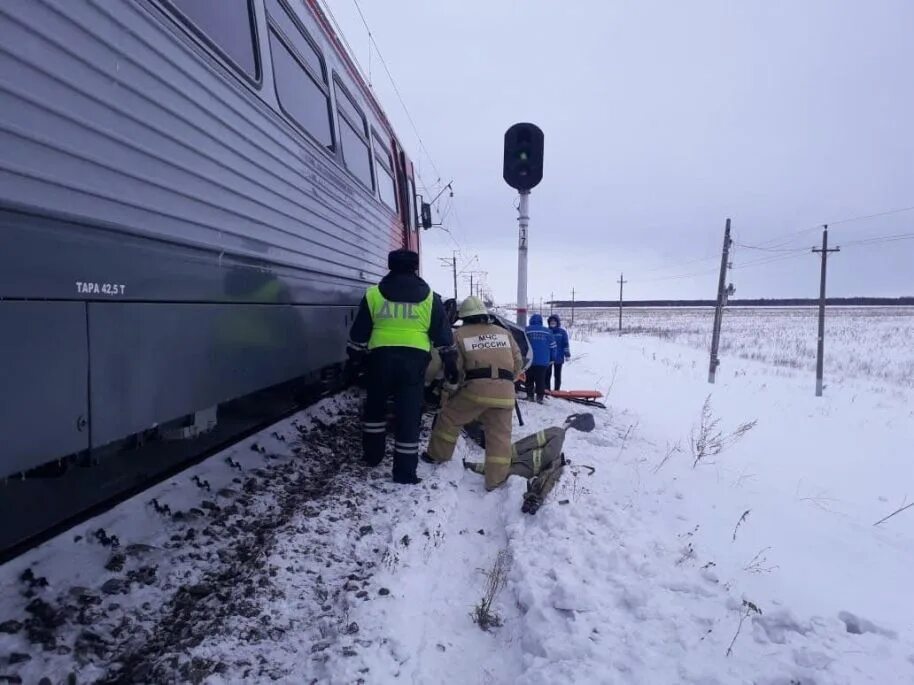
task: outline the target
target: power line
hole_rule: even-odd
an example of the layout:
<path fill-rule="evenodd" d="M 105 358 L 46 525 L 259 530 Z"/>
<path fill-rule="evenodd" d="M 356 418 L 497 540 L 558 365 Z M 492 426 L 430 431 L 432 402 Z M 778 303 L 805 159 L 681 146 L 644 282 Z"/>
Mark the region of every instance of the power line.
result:
<path fill-rule="evenodd" d="M 353 49 L 335 16 L 327 0 L 323 0 L 322 5 L 329 16 L 337 33 L 347 49 L 360 76 L 364 81 L 368 82 L 370 87 L 371 81 L 370 77 L 366 79 L 364 69 L 361 65 Z M 369 58 L 370 60 L 370 51 Z"/>
<path fill-rule="evenodd" d="M 805 234 L 820 231 L 823 223 L 810 227 L 783 233 L 754 245 L 734 241 L 735 245 L 746 249 L 777 253 L 788 255 L 805 253 L 809 248 L 789 245 Z M 869 220 L 876 218 L 914 211 L 914 206 L 911 206 L 862 215 L 852 216 L 827 223 L 830 227 L 837 225 Z M 717 255 L 698 258 L 648 269 L 645 273 L 683 267 L 689 265 L 718 259 Z M 646 282 L 683 279 L 714 272 L 716 268 L 689 273 L 679 274 L 647 280 Z M 910 239 L 908 234 L 899 234 L 899 236 L 886 236 L 872 242 L 891 242 Z M 870 242 L 867 238 L 866 242 L 858 241 L 844 243 L 845 245 L 866 244 Z M 787 236 L 786 240 L 777 241 Z M 756 262 L 760 264 L 771 262 Z"/>
<path fill-rule="evenodd" d="M 792 259 L 808 254 L 810 248 L 804 248 L 786 255 L 772 256 L 761 258 L 757 260 L 747 262 L 741 265 L 737 264 L 732 268 L 736 269 L 743 269 L 755 267 Z"/>
<path fill-rule="evenodd" d="M 680 268 L 684 266 L 696 263 L 720 259 L 718 255 L 712 255 L 704 257 L 688 260 L 684 262 L 670 263 L 660 266 L 644 270 L 644 273 L 648 273 L 666 270 L 672 268 Z"/>
<path fill-rule="evenodd" d="M 907 212 L 914 211 L 914 206 L 890 210 L 889 210 L 867 215 L 859 216 L 833 221 L 826 222 L 829 227 L 832 227 L 839 224 L 865 220 Z"/>
<path fill-rule="evenodd" d="M 430 162 L 439 182 L 442 177 L 419 132 L 411 113 L 404 100 L 398 86 L 380 49 L 371 31 L 370 27 L 358 1 L 359 0 L 352 0 L 355 6 L 369 36 L 370 43 L 374 46 L 380 61 L 406 114 L 414 133 L 416 136 L 420 146 Z"/>
<path fill-rule="evenodd" d="M 441 175 L 423 140 L 419 134 L 415 123 L 407 106 L 375 40 L 365 17 L 357 1 L 353 0 L 365 28 L 368 33 L 369 41 L 369 64 L 371 59 L 371 47 L 373 46 L 390 80 L 396 94 L 405 112 L 420 145 L 420 147 L 427 157 L 438 177 L 436 183 L 440 183 Z M 339 22 L 336 18 L 327 0 L 323 0 L 322 5 L 330 18 L 337 33 L 343 42 L 361 78 L 374 90 L 370 74 L 366 77 L 365 69 L 360 63 Z M 417 181 L 427 194 L 431 195 L 432 191 L 417 167 Z"/>
<path fill-rule="evenodd" d="M 358 0 L 352 0 L 369 37 L 369 60 L 371 60 L 371 48 L 373 47 L 380 61 L 417 140 L 421 151 L 430 164 L 436 176 L 435 182 L 430 186 L 422 174 L 419 162 L 417 159 L 416 174 L 418 184 L 428 196 L 432 196 L 435 190 L 442 181 L 442 176 L 419 131 L 418 127 L 386 60 L 376 40 Z M 369 83 L 369 87 L 374 91 L 370 75 L 366 80 L 364 70 L 357 58 L 339 23 L 328 5 L 327 0 L 323 1 L 331 20 L 349 52 L 361 77 Z M 440 223 L 452 213 L 459 230 L 463 233 L 462 226 L 455 201 L 451 200 L 445 208 Z M 440 227 L 460 251 L 465 251 L 464 247 L 451 230 L 441 225 Z"/>
<path fill-rule="evenodd" d="M 797 239 L 804 234 L 814 232 L 821 230 L 822 225 L 826 223 L 831 227 L 838 225 L 868 220 L 907 212 L 914 211 L 914 206 L 876 212 L 868 214 L 848 217 L 834 221 L 823 222 L 810 227 L 783 233 L 760 243 L 758 247 L 767 246 L 774 248 L 782 247 L 789 244 Z M 789 237 L 775 245 L 771 245 L 786 236 Z"/>
<path fill-rule="evenodd" d="M 805 252 L 807 248 L 784 248 L 766 247 L 746 244 L 734 241 L 734 245 L 751 250 L 756 250 L 768 252 L 780 252 L 787 253 L 799 251 Z"/>
<path fill-rule="evenodd" d="M 642 283 L 649 283 L 670 280 L 678 280 L 717 272 L 717 268 L 712 268 L 694 272 L 674 275 L 643 280 Z"/>
<path fill-rule="evenodd" d="M 737 263 L 732 267 L 735 269 L 745 269 L 795 258 L 808 253 L 808 248 L 793 250 L 790 254 L 784 255 L 768 256 L 747 262 L 741 265 Z M 715 273 L 719 270 L 716 268 L 712 268 L 699 271 L 674 275 L 670 276 L 648 279 L 642 282 L 646 283 L 670 280 L 677 280 Z"/>
<path fill-rule="evenodd" d="M 844 246 L 853 245 L 862 245 L 877 244 L 914 239 L 914 233 L 904 233 L 902 234 L 898 234 L 882 236 L 876 236 L 868 238 L 844 242 Z"/>

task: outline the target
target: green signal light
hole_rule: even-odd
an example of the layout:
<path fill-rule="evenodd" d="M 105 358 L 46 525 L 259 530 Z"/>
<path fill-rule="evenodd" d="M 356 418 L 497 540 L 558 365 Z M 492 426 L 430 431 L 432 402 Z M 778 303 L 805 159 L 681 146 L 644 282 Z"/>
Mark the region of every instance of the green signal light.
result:
<path fill-rule="evenodd" d="M 520 151 L 519 156 L 520 161 L 526 161 L 528 160 L 528 156 L 526 152 L 521 152 Z"/>

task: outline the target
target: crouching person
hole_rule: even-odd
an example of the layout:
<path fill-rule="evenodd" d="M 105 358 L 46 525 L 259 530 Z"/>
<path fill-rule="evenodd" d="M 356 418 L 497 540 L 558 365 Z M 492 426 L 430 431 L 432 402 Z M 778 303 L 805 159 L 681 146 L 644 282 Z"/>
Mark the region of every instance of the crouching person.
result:
<path fill-rule="evenodd" d="M 524 360 L 511 334 L 503 328 L 490 322 L 489 314 L 480 300 L 472 296 L 464 300 L 458 312 L 464 324 L 454 332 L 459 365 L 461 370 L 459 386 L 438 415 L 424 460 L 430 463 L 442 463 L 451 459 L 462 427 L 478 419 L 486 431 L 486 454 L 483 469 L 487 491 L 496 488 L 507 479 L 511 461 L 512 414 L 515 400 L 514 381 L 524 367 Z"/>
<path fill-rule="evenodd" d="M 563 448 L 566 431 L 571 428 L 587 432 L 592 431 L 595 424 L 592 414 L 573 414 L 567 418 L 563 426 L 551 427 L 518 440 L 512 447 L 512 455 L 509 473 L 527 479 L 527 487 L 522 506 L 522 512 L 530 514 L 535 514 L 560 478 L 566 464 Z M 482 464 L 464 461 L 464 467 L 477 473 L 484 473 L 484 468 Z"/>
<path fill-rule="evenodd" d="M 562 459 L 564 442 L 567 430 L 572 428 L 584 432 L 591 432 L 596 424 L 591 413 L 571 414 L 562 426 L 553 426 L 522 438 L 512 445 L 509 474 L 521 477 L 528 480 L 551 468 Z M 465 468 L 480 474 L 484 474 L 484 465 L 479 463 L 464 461 Z"/>

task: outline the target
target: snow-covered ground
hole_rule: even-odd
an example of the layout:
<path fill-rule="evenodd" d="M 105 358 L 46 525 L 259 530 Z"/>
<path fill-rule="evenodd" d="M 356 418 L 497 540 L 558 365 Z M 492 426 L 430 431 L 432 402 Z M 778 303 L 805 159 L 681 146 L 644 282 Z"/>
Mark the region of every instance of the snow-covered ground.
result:
<path fill-rule="evenodd" d="M 0 568 L 0 675 L 63 683 L 71 672 L 79 682 L 151 681 L 337 683 L 841 683 L 914 683 L 914 508 L 873 526 L 914 495 L 914 389 L 849 379 L 830 384 L 824 397 L 815 399 L 807 372 L 725 357 L 715 385 L 708 385 L 706 352 L 653 337 L 597 335 L 575 343 L 564 386 L 608 390 L 608 411 L 595 410 L 597 429 L 589 434 L 569 432 L 565 452 L 573 465 L 536 516 L 521 514 L 522 481 L 485 494 L 481 477 L 462 469 L 461 458 L 482 459 L 479 447 L 462 439 L 453 462 L 437 467 L 420 464 L 421 485 L 405 488 L 389 483 L 389 464 L 372 471 L 357 464 L 358 426 L 352 397 L 329 400 Z M 696 463 L 690 443 L 707 401 L 707 419 L 725 434 L 757 421 L 741 438 Z M 483 632 L 470 617 L 498 558 L 506 563 L 506 582 L 492 604 L 503 625 Z M 556 423 L 581 406 L 551 399 L 543 406 L 521 403 L 526 424 L 516 437 Z"/>
<path fill-rule="evenodd" d="M 914 386 L 914 346 L 904 343 L 914 337 L 914 307 L 872 307 L 834 306 L 827 309 L 825 323 L 826 383 L 850 379 L 870 381 L 876 388 L 886 385 Z M 779 373 L 789 375 L 795 370 L 803 370 L 813 375 L 816 363 L 818 312 L 817 307 L 730 307 L 724 314 L 720 347 L 722 355 L 764 362 L 780 369 Z M 713 308 L 625 308 L 622 324 L 626 333 L 652 336 L 690 346 L 702 351 L 709 350 L 714 316 Z M 618 324 L 617 309 L 577 309 L 575 314 L 576 330 L 585 334 L 601 331 L 616 332 Z M 566 321 L 571 310 L 560 310 Z"/>

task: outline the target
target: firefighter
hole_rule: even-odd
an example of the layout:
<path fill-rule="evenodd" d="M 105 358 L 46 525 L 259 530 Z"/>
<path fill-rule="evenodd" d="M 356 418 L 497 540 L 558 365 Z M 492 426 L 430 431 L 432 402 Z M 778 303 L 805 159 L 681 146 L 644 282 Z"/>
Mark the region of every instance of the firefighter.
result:
<path fill-rule="evenodd" d="M 363 417 L 363 460 L 370 466 L 377 466 L 384 458 L 386 435 L 386 407 L 388 397 L 392 395 L 396 420 L 393 465 L 393 481 L 404 484 L 420 483 L 416 474 L 419 435 L 425 376 L 432 347 L 437 348 L 449 382 L 456 382 L 458 377 L 452 333 L 441 300 L 418 274 L 419 256 L 415 251 L 400 249 L 388 254 L 389 273 L 375 286 L 368 288 L 352 325 L 347 350 L 350 367 L 360 367 L 364 362 L 367 393 Z"/>
<path fill-rule="evenodd" d="M 591 432 L 595 425 L 592 413 L 570 415 L 563 426 L 551 427 L 521 439 L 512 445 L 512 460 L 509 474 L 527 478 L 527 488 L 521 508 L 522 512 L 529 514 L 535 514 L 558 482 L 567 463 L 562 450 L 566 433 L 569 428 L 574 428 L 583 432 Z M 464 467 L 477 473 L 484 473 L 484 465 L 476 463 L 464 461 Z"/>
<path fill-rule="evenodd" d="M 591 432 L 595 426 L 593 415 L 589 413 L 569 415 L 563 425 L 550 427 L 527 436 L 512 444 L 510 473 L 528 480 L 553 467 L 556 462 L 560 462 L 566 433 L 571 428 L 584 432 Z M 484 464 L 464 461 L 464 467 L 479 474 L 484 474 Z"/>
<path fill-rule="evenodd" d="M 477 419 L 483 424 L 486 437 L 486 453 L 484 470 L 486 489 L 491 490 L 502 484 L 507 478 L 511 461 L 512 414 L 515 400 L 514 381 L 524 367 L 524 359 L 510 332 L 490 321 L 490 317 L 482 302 L 475 296 L 465 299 L 458 310 L 464 324 L 455 332 L 458 366 L 461 370 L 461 384 L 438 415 L 424 459 L 430 463 L 441 463 L 451 459 L 461 427 Z"/>

